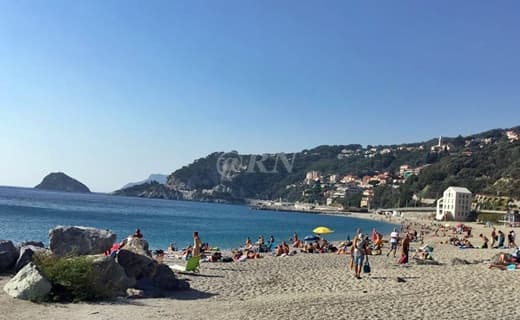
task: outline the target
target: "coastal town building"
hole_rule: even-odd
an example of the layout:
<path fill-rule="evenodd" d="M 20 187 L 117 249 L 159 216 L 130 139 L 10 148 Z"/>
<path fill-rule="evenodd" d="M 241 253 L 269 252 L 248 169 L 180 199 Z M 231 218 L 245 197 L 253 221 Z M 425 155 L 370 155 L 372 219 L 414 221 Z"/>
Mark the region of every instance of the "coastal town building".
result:
<path fill-rule="evenodd" d="M 374 197 L 374 190 L 372 189 L 367 189 L 363 191 L 362 197 L 360 205 L 361 208 L 366 208 L 370 209 L 372 201 Z"/>
<path fill-rule="evenodd" d="M 319 182 L 322 178 L 322 177 L 319 171 L 311 171 L 306 173 L 305 184 L 312 184 L 316 182 Z"/>
<path fill-rule="evenodd" d="M 444 144 L 442 141 L 442 136 L 440 136 L 438 142 L 438 144 L 431 147 L 431 151 L 434 152 L 438 152 L 449 151 L 453 149 L 453 146 L 450 144 Z"/>
<path fill-rule="evenodd" d="M 508 130 L 507 132 L 506 130 L 506 135 L 507 139 L 511 142 L 518 141 L 520 137 L 519 138 L 519 134 L 512 130 Z"/>
<path fill-rule="evenodd" d="M 471 210 L 472 198 L 472 194 L 467 188 L 451 186 L 445 190 L 442 198 L 437 200 L 436 220 L 442 220 L 467 221 L 472 219 Z"/>
<path fill-rule="evenodd" d="M 413 175 L 419 175 L 422 171 L 422 170 L 428 166 L 429 166 L 429 164 L 421 166 L 414 168 L 411 166 L 407 164 L 400 166 L 399 175 L 399 176 L 404 178 L 406 179 Z"/>

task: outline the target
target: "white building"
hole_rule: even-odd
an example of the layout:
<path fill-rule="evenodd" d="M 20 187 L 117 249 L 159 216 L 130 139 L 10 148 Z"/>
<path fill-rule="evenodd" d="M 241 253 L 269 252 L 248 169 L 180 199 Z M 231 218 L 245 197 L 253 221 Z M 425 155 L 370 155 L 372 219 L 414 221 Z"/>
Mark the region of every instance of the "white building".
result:
<path fill-rule="evenodd" d="M 436 220 L 443 220 L 467 221 L 472 218 L 471 214 L 472 194 L 467 188 L 461 187 L 455 187 L 451 186 L 445 190 L 441 199 L 437 200 L 437 205 Z"/>

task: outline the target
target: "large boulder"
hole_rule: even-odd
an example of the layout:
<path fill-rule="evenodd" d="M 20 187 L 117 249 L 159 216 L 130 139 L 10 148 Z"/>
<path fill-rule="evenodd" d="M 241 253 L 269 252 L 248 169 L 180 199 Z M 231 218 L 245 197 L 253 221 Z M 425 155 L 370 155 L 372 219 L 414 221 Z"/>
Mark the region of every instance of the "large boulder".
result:
<path fill-rule="evenodd" d="M 41 241 L 24 241 L 19 244 L 19 247 L 28 246 L 30 245 L 33 246 L 44 248 L 45 246 L 43 242 Z"/>
<path fill-rule="evenodd" d="M 139 254 L 127 249 L 120 249 L 117 255 L 117 261 L 123 268 L 128 276 L 138 279 L 149 277 L 152 275 L 155 269 L 156 262 L 151 258 L 145 255 Z"/>
<path fill-rule="evenodd" d="M 15 272 L 16 272 L 20 271 L 23 267 L 32 262 L 33 256 L 36 253 L 44 253 L 49 251 L 49 250 L 42 247 L 31 245 L 21 246 L 19 256 L 15 264 L 14 268 Z"/>
<path fill-rule="evenodd" d="M 137 279 L 148 277 L 154 272 L 156 263 L 153 259 L 149 250 L 149 245 L 146 240 L 138 238 L 129 238 L 124 241 L 122 246 L 117 255 L 117 261 L 125 270 L 126 274 L 130 277 L 134 277 Z"/>
<path fill-rule="evenodd" d="M 94 285 L 99 288 L 103 288 L 103 290 L 107 295 L 107 297 L 126 296 L 126 289 L 133 287 L 135 284 L 135 279 L 127 276 L 124 269 L 111 257 L 96 257 L 93 261 L 94 275 L 95 273 Z"/>
<path fill-rule="evenodd" d="M 37 301 L 41 301 L 46 299 L 52 288 L 51 284 L 40 272 L 35 266 L 34 264 L 30 263 L 20 270 L 4 287 L 5 292 L 12 297 L 25 300 Z"/>
<path fill-rule="evenodd" d="M 124 269 L 127 276 L 137 279 L 134 288 L 139 289 L 139 297 L 163 297 L 168 296 L 171 291 L 177 290 L 181 290 L 189 288 L 189 284 L 176 278 L 172 270 L 166 265 L 160 264 L 152 258 L 149 250 L 147 241 L 139 238 L 130 238 L 124 244 L 117 254 L 117 261 Z"/>
<path fill-rule="evenodd" d="M 189 288 L 189 284 L 187 282 L 179 280 L 175 275 L 171 268 L 167 265 L 163 264 L 157 264 L 155 271 L 151 278 L 153 283 L 156 287 L 162 290 L 171 291 L 180 290 L 184 290 Z"/>
<path fill-rule="evenodd" d="M 124 240 L 121 248 L 131 251 L 137 254 L 148 256 L 148 257 L 152 258 L 152 255 L 149 249 L 149 242 L 141 238 L 131 237 L 129 238 Z"/>
<path fill-rule="evenodd" d="M 9 271 L 13 267 L 16 262 L 19 253 L 17 249 L 12 242 L 13 241 L 4 240 L 0 240 L 0 272 L 4 272 Z"/>
<path fill-rule="evenodd" d="M 116 239 L 116 235 L 110 231 L 87 227 L 69 227 L 59 226 L 49 231 L 49 245 L 52 252 L 56 255 L 60 256 L 72 254 L 79 255 L 90 255 L 103 253 L 107 250 L 111 248 Z"/>

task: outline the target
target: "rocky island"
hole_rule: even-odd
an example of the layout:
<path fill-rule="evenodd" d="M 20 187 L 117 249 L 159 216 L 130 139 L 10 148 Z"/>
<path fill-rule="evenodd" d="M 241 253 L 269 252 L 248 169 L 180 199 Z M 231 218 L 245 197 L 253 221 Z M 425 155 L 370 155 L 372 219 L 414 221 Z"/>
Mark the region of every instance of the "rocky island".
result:
<path fill-rule="evenodd" d="M 34 187 L 37 189 L 56 191 L 68 192 L 85 193 L 89 193 L 91 192 L 87 186 L 75 179 L 61 172 L 57 172 L 55 173 L 51 173 L 44 178 L 41 183 Z"/>

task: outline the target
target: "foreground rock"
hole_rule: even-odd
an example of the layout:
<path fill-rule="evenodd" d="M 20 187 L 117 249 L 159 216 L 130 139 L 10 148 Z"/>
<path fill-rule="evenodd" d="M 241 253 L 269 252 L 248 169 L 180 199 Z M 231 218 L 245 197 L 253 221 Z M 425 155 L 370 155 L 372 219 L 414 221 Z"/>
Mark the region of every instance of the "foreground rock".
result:
<path fill-rule="evenodd" d="M 45 247 L 44 243 L 40 241 L 24 241 L 19 244 L 20 247 L 26 246 L 30 246 L 29 245 L 43 248 Z"/>
<path fill-rule="evenodd" d="M 123 248 L 118 252 L 117 259 L 118 263 L 122 266 L 129 277 L 133 277 L 137 279 L 146 278 L 150 277 L 154 271 L 157 263 L 152 258 L 148 248 L 148 242 L 145 240 L 136 238 L 132 238 L 127 241 Z"/>
<path fill-rule="evenodd" d="M 18 251 L 11 241 L 4 240 L 0 240 L 0 272 L 5 272 L 10 271 L 15 264 L 17 260 L 18 256 Z"/>
<path fill-rule="evenodd" d="M 49 231 L 49 245 L 52 252 L 57 255 L 60 256 L 71 254 L 80 255 L 91 255 L 103 253 L 111 247 L 115 241 L 116 235 L 110 231 L 87 227 L 69 227 L 59 226 Z"/>
<path fill-rule="evenodd" d="M 103 288 L 107 294 L 107 297 L 125 296 L 128 288 L 132 288 L 135 284 L 135 279 L 127 276 L 124 269 L 111 257 L 96 257 L 93 261 L 93 266 L 96 276 L 94 285 L 99 288 Z"/>
<path fill-rule="evenodd" d="M 145 240 L 133 238 L 128 240 L 123 249 L 118 252 L 117 259 L 118 263 L 122 266 L 125 271 L 127 276 L 137 279 L 134 289 L 138 289 L 138 294 L 127 293 L 129 296 L 144 297 L 150 297 L 154 298 L 167 296 L 173 291 L 189 289 L 189 284 L 178 279 L 170 268 L 166 265 L 157 263 L 151 256 L 148 250 L 148 244 Z"/>
<path fill-rule="evenodd" d="M 186 290 L 190 288 L 187 282 L 181 281 L 176 277 L 174 273 L 170 268 L 170 267 L 164 264 L 157 264 L 155 271 L 151 278 L 153 282 L 154 286 L 164 291 L 173 291 Z"/>
<path fill-rule="evenodd" d="M 12 297 L 25 300 L 38 301 L 42 301 L 46 299 L 51 290 L 52 286 L 50 282 L 46 279 L 32 263 L 30 263 L 20 270 L 4 287 L 5 292 Z"/>
<path fill-rule="evenodd" d="M 31 262 L 35 253 L 42 253 L 47 252 L 50 250 L 37 246 L 31 245 L 21 246 L 19 256 L 14 267 L 15 272 L 19 271 L 24 267 Z"/>

